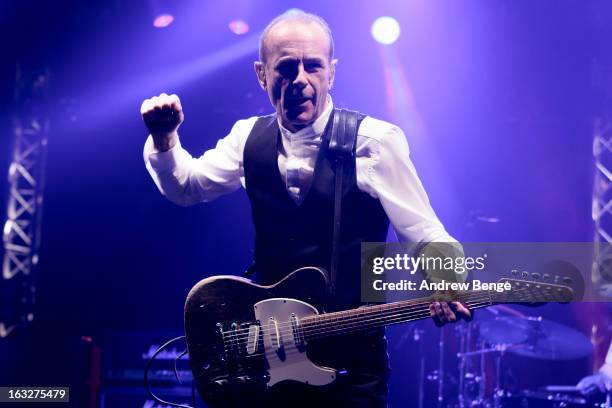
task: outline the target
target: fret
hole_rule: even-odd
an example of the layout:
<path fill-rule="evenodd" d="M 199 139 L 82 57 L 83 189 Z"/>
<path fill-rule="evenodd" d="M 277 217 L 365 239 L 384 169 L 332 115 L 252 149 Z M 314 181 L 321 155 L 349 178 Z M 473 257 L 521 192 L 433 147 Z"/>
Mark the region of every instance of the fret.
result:
<path fill-rule="evenodd" d="M 429 317 L 429 304 L 434 300 L 433 296 L 422 298 L 377 305 L 366 306 L 354 309 L 340 311 L 309 317 L 304 320 L 303 326 L 304 334 L 307 338 L 320 337 L 333 334 L 346 333 L 371 328 L 423 319 Z M 471 309 L 477 309 L 498 303 L 548 301 L 563 301 L 568 295 L 561 286 L 555 287 L 544 285 L 514 282 L 513 291 L 500 293 L 488 290 L 473 292 L 460 292 L 456 293 L 456 299 L 464 303 Z"/>

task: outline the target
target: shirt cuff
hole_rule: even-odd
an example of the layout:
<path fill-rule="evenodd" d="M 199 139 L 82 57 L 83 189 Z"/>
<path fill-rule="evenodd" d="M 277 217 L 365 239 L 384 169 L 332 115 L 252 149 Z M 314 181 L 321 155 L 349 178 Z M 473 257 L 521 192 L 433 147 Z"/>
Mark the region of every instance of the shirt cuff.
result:
<path fill-rule="evenodd" d="M 180 154 L 183 150 L 178 137 L 175 145 L 169 150 L 161 152 L 155 147 L 153 139 L 150 134 L 145 143 L 143 151 L 143 157 L 145 164 L 149 164 L 156 173 L 163 173 L 172 172 L 176 167 L 176 163 L 178 162 Z"/>

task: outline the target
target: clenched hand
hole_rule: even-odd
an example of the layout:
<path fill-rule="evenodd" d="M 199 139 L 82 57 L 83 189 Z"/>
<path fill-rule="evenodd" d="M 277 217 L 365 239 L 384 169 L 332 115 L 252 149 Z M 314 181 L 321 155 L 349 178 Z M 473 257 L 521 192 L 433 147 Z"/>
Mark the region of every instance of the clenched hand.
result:
<path fill-rule="evenodd" d="M 148 99 L 144 100 L 141 106 L 141 113 L 143 120 L 153 139 L 156 147 L 159 151 L 166 151 L 172 148 L 176 143 L 178 137 L 176 132 L 178 128 L 184 120 L 184 115 L 180 101 L 176 94 L 168 95 L 163 93 Z"/>

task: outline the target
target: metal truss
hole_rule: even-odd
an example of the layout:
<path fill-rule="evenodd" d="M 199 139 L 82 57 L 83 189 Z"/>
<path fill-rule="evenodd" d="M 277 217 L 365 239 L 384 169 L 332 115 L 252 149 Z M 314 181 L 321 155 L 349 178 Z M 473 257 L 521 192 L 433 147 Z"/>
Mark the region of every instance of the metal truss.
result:
<path fill-rule="evenodd" d="M 595 225 L 595 254 L 593 266 L 592 280 L 602 296 L 612 298 L 612 118 L 608 117 L 602 118 L 596 118 L 594 125 L 593 150 L 595 169 L 592 202 L 592 215 Z"/>
<path fill-rule="evenodd" d="M 3 246 L 4 250 L 0 286 L 0 338 L 7 336 L 22 324 L 33 320 L 36 286 L 36 267 L 38 263 L 38 254 L 42 213 L 46 152 L 49 129 L 49 118 L 46 112 L 46 97 L 49 79 L 48 70 L 32 70 L 26 71 L 18 66 L 16 79 L 15 98 L 17 109 L 13 121 L 14 146 L 11 163 L 8 172 L 8 199 L 3 234 Z"/>

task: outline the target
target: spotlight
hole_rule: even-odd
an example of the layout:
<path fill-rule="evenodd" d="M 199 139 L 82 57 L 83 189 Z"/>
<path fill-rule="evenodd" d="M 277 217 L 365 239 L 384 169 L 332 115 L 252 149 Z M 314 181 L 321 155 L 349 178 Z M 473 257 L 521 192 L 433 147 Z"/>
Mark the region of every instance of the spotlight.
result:
<path fill-rule="evenodd" d="M 171 14 L 160 14 L 154 19 L 153 23 L 154 27 L 159 28 L 164 28 L 168 26 L 173 22 L 174 18 Z"/>
<path fill-rule="evenodd" d="M 372 25 L 371 30 L 372 35 L 377 42 L 387 45 L 392 44 L 397 40 L 400 34 L 400 26 L 396 19 L 388 16 L 384 16 L 376 19 Z"/>
<path fill-rule="evenodd" d="M 6 240 L 11 233 L 12 229 L 13 221 L 11 220 L 7 220 L 4 225 L 3 232 L 5 242 Z"/>
<path fill-rule="evenodd" d="M 232 20 L 228 25 L 229 28 L 233 33 L 237 35 L 241 35 L 246 34 L 249 30 L 249 26 L 245 21 L 241 20 Z"/>

